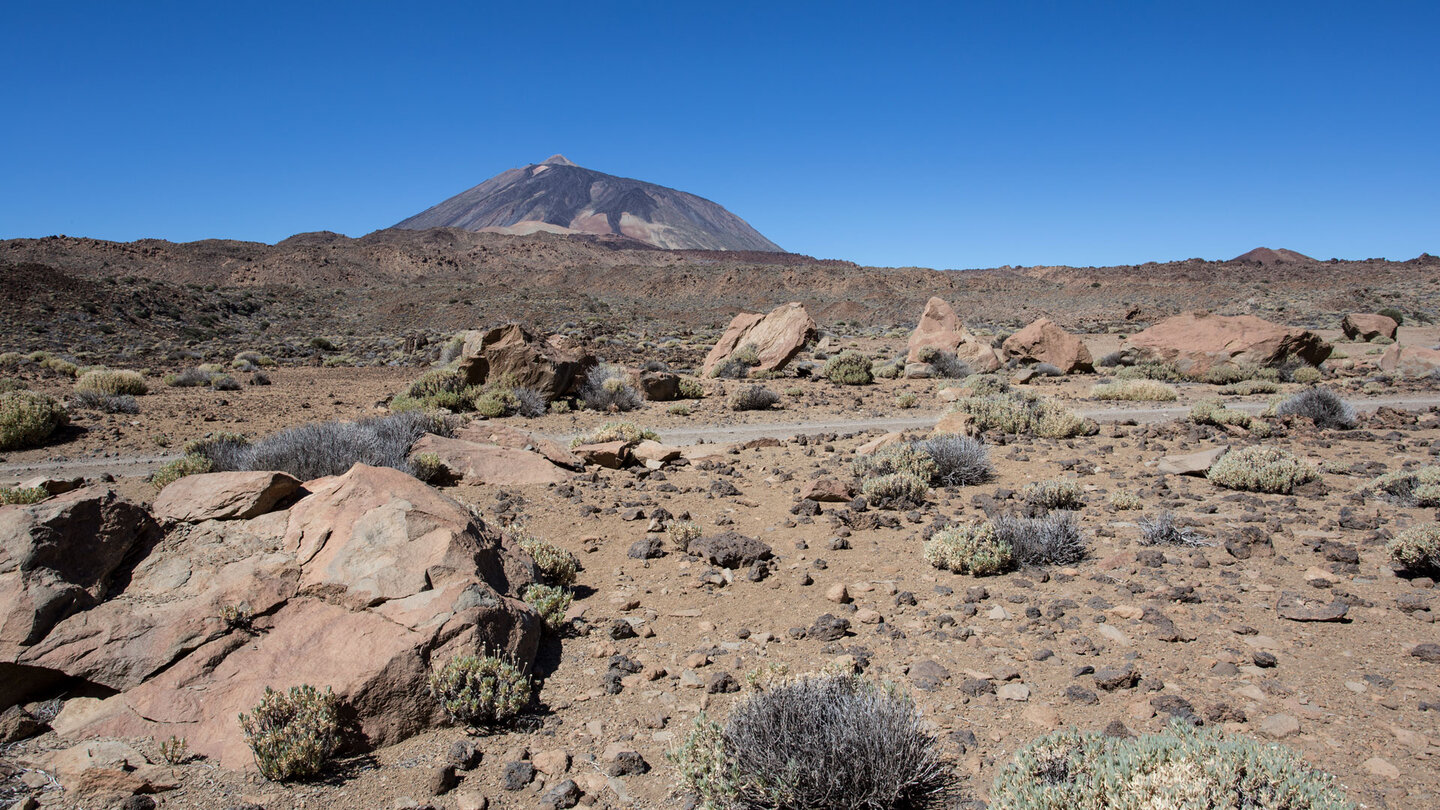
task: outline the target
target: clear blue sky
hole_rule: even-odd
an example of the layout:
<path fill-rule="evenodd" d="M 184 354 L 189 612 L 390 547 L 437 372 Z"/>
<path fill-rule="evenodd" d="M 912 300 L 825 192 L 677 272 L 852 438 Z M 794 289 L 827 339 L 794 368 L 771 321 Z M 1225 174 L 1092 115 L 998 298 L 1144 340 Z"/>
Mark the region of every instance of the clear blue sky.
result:
<path fill-rule="evenodd" d="M 727 3 L 657 2 L 510 3 L 8 2 L 0 10 L 0 237 L 66 234 L 112 239 L 229 237 L 274 242 L 296 232 L 327 229 L 357 236 L 392 224 L 495 174 L 560 152 L 586 167 L 676 187 L 718 201 L 788 250 L 873 264 L 953 268 L 1017 264 L 1114 264 L 1193 257 L 1227 258 L 1261 244 L 1318 256 L 1407 258 L 1440 250 L 1440 10 L 1434 2 Z"/>

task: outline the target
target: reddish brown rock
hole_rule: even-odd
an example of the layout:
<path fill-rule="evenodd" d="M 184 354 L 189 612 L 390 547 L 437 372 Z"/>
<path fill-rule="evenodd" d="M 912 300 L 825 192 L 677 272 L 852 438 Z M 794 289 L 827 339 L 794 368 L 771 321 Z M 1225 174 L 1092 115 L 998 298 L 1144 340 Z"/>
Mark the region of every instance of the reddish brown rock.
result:
<path fill-rule="evenodd" d="M 1416 377 L 1428 375 L 1440 368 L 1440 349 L 1433 349 L 1395 344 L 1388 347 L 1377 363 L 1383 371 L 1405 376 Z"/>
<path fill-rule="evenodd" d="M 1152 360 L 1173 363 L 1185 374 L 1200 376 L 1217 366 L 1227 363 L 1273 366 L 1294 359 L 1316 365 L 1328 358 L 1332 350 L 1331 346 L 1312 331 L 1270 323 L 1254 316 L 1225 316 L 1202 313 L 1185 313 L 1164 320 L 1130 337 L 1128 344 L 1139 360 Z"/>
<path fill-rule="evenodd" d="M 991 372 L 1003 366 L 1003 359 L 998 351 L 987 342 L 969 333 L 949 304 L 939 297 L 932 297 L 928 301 L 920 319 L 908 342 L 907 363 L 920 363 L 924 348 L 933 348 L 951 352 L 976 372 Z"/>
<path fill-rule="evenodd" d="M 438 457 L 452 478 L 475 484 L 518 485 L 557 483 L 567 480 L 568 474 L 541 454 L 527 450 L 493 444 L 481 444 L 457 438 L 449 438 L 426 434 L 413 444 L 410 452 L 412 458 L 423 454 L 433 454 Z"/>
<path fill-rule="evenodd" d="M 1008 357 L 1017 359 L 1022 363 L 1047 363 L 1056 367 L 1066 374 L 1093 371 L 1093 359 L 1087 347 L 1079 338 L 1066 332 L 1048 318 L 1040 318 L 1003 341 L 1002 350 Z"/>
<path fill-rule="evenodd" d="M 776 308 L 768 314 L 742 313 L 734 317 L 724 333 L 706 357 L 702 372 L 707 377 L 739 348 L 752 344 L 758 349 L 760 362 L 756 368 L 760 371 L 772 371 L 780 369 L 815 337 L 817 327 L 800 302 L 793 302 Z"/>
<path fill-rule="evenodd" d="M 678 375 L 669 372 L 645 371 L 638 374 L 637 385 L 646 400 L 661 402 L 679 399 L 679 387 L 680 379 Z"/>
<path fill-rule="evenodd" d="M 580 456 L 588 464 L 593 464 L 612 469 L 618 469 L 624 466 L 630 457 L 630 444 L 622 440 L 581 445 L 572 448 L 573 452 Z"/>
<path fill-rule="evenodd" d="M 543 340 L 521 325 L 512 323 L 483 332 L 473 331 L 465 333 L 459 369 L 468 385 L 481 384 L 493 378 L 508 377 L 517 385 L 537 390 L 549 401 L 577 393 L 590 369 L 596 365 L 596 359 L 584 351 L 571 339 L 562 335 L 555 335 Z"/>
<path fill-rule="evenodd" d="M 253 518 L 273 510 L 278 504 L 295 493 L 300 488 L 300 482 L 286 473 L 266 471 L 245 472 L 241 471 L 198 474 L 184 477 L 168 485 L 160 492 L 152 506 L 153 515 L 164 523 Z"/>
<path fill-rule="evenodd" d="M 647 439 L 640 442 L 631 450 L 631 454 L 641 462 L 658 462 L 662 463 L 672 461 L 681 456 L 681 448 L 663 444 L 659 442 Z"/>
<path fill-rule="evenodd" d="M 800 498 L 823 502 L 848 502 L 854 499 L 855 493 L 853 487 L 846 483 L 835 479 L 825 478 L 808 481 L 801 491 Z"/>
<path fill-rule="evenodd" d="M 1361 339 L 1368 342 L 1383 337 L 1395 340 L 1399 324 L 1393 319 L 1387 316 L 1375 313 L 1349 313 L 1342 320 L 1341 327 L 1345 336 L 1350 339 Z"/>
<path fill-rule="evenodd" d="M 584 461 L 565 447 L 557 443 L 520 429 L 492 421 L 474 422 L 455 433 L 455 438 L 482 444 L 492 444 L 537 452 L 558 466 L 573 470 L 581 470 L 584 466 Z"/>

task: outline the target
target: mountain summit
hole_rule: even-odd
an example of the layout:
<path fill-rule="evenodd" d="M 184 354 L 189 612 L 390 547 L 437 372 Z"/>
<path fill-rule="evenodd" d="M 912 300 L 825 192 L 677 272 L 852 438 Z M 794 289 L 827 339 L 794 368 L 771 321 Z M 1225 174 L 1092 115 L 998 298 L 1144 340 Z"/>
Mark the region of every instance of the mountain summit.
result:
<path fill-rule="evenodd" d="M 559 233 L 620 234 L 661 248 L 782 252 L 780 248 L 720 205 L 692 194 L 633 179 L 619 177 L 584 168 L 557 154 L 538 164 L 511 169 L 397 224 L 396 228 L 417 229 L 452 227 L 473 231 L 525 234 L 541 231 Z"/>

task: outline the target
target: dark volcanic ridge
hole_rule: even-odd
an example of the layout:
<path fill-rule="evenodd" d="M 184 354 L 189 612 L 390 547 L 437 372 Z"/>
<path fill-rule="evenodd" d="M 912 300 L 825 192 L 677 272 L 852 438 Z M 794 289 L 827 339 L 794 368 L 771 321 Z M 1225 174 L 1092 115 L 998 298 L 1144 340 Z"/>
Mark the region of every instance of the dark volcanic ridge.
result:
<path fill-rule="evenodd" d="M 659 248 L 781 252 L 781 248 L 722 206 L 698 196 L 659 185 L 582 168 L 558 154 L 541 163 L 511 169 L 395 225 L 401 229 L 457 228 L 470 231 L 524 235 L 538 232 L 623 236 Z"/>
<path fill-rule="evenodd" d="M 1238 262 L 1256 263 L 1266 266 L 1270 266 L 1278 264 L 1293 264 L 1316 263 L 1316 259 L 1292 250 L 1284 249 L 1273 249 L 1261 246 L 1236 257 L 1231 261 Z"/>

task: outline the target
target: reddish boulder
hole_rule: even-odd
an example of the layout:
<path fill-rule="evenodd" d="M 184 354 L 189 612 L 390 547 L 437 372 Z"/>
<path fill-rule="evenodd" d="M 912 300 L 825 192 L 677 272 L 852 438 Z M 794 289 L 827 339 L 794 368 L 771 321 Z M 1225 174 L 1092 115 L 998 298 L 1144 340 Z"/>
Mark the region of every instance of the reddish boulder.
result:
<path fill-rule="evenodd" d="M 807 499 L 819 502 L 851 502 L 854 498 L 855 492 L 852 486 L 836 479 L 826 478 L 810 480 L 802 489 L 800 496 L 802 500 Z"/>
<path fill-rule="evenodd" d="M 593 464 L 612 469 L 618 469 L 625 466 L 630 457 L 630 443 L 620 440 L 600 443 L 579 445 L 571 449 L 588 464 Z"/>
<path fill-rule="evenodd" d="M 1387 348 L 1378 361 L 1379 368 L 1384 371 L 1405 376 L 1417 377 L 1431 374 L 1440 368 L 1440 349 L 1432 349 L 1394 344 Z"/>
<path fill-rule="evenodd" d="M 583 470 L 584 461 L 562 445 L 529 432 L 493 421 L 477 421 L 456 432 L 455 438 L 482 444 L 493 444 L 506 447 L 532 451 L 540 454 L 557 466 L 573 470 Z"/>
<path fill-rule="evenodd" d="M 587 374 L 598 362 L 567 336 L 555 335 L 543 340 L 521 325 L 512 323 L 483 332 L 471 331 L 465 334 L 459 369 L 467 385 L 475 385 L 506 376 L 519 386 L 534 389 L 550 401 L 577 393 Z"/>
<path fill-rule="evenodd" d="M 1346 337 L 1353 340 L 1358 338 L 1367 342 L 1383 337 L 1395 340 L 1399 324 L 1393 319 L 1384 315 L 1373 313 L 1349 313 L 1342 319 L 1341 328 Z"/>
<path fill-rule="evenodd" d="M 919 322 L 908 341 L 907 363 L 924 363 L 924 349 L 931 348 L 951 352 L 968 365 L 973 371 L 982 373 L 996 370 L 1003 365 L 1003 359 L 998 351 L 987 342 L 968 332 L 950 305 L 939 297 L 933 297 L 928 300 Z"/>
<path fill-rule="evenodd" d="M 706 357 L 702 374 L 708 378 L 716 368 L 742 347 L 753 344 L 758 351 L 759 363 L 756 367 L 760 372 L 779 370 L 815 337 L 816 325 L 801 303 L 793 302 L 776 308 L 768 314 L 742 313 L 734 317 L 724 333 Z"/>
<path fill-rule="evenodd" d="M 412 458 L 424 454 L 435 454 L 453 478 L 476 484 L 515 485 L 558 483 L 568 479 L 568 474 L 541 454 L 528 450 L 491 444 L 481 444 L 457 438 L 449 438 L 426 434 L 413 444 L 410 452 Z"/>
<path fill-rule="evenodd" d="M 1128 344 L 1139 360 L 1152 360 L 1173 363 L 1186 375 L 1200 376 L 1217 366 L 1229 363 L 1269 366 L 1279 365 L 1293 359 L 1316 366 L 1330 356 L 1333 347 L 1312 331 L 1271 323 L 1254 316 L 1224 316 L 1205 313 L 1186 313 L 1168 318 L 1130 337 Z"/>
<path fill-rule="evenodd" d="M 1014 358 L 1025 364 L 1046 363 L 1057 367 L 1065 374 L 1093 371 L 1093 359 L 1086 345 L 1077 337 L 1066 332 L 1048 318 L 1040 318 L 1009 337 L 1003 342 L 1002 349 L 1007 357 Z"/>
<path fill-rule="evenodd" d="M 186 522 L 192 523 L 209 520 L 249 519 L 271 511 L 281 502 L 295 493 L 300 488 L 300 482 L 284 472 L 257 471 L 253 472 L 238 471 L 189 475 L 169 484 L 160 492 L 152 506 L 153 515 L 163 523 Z"/>

